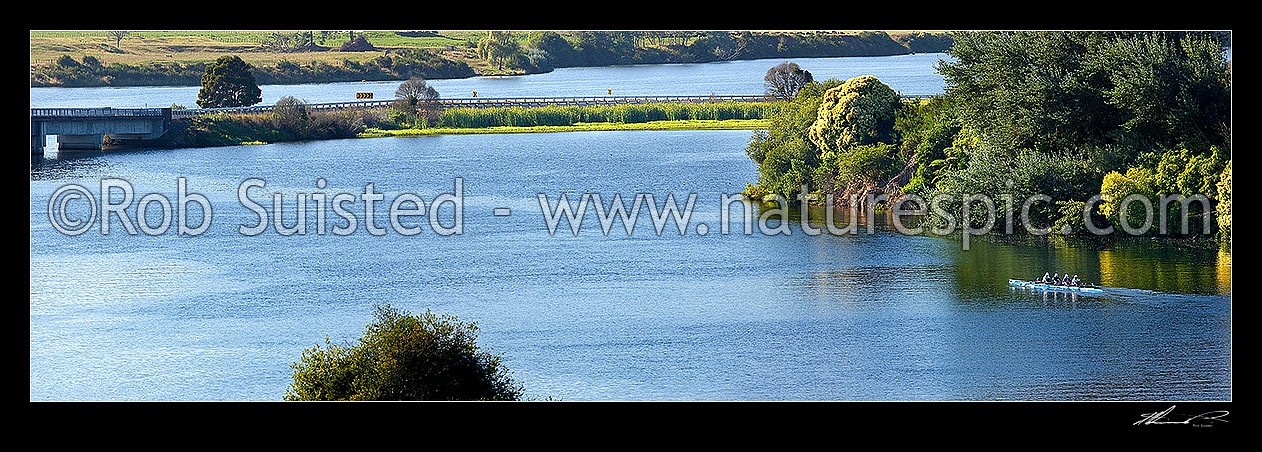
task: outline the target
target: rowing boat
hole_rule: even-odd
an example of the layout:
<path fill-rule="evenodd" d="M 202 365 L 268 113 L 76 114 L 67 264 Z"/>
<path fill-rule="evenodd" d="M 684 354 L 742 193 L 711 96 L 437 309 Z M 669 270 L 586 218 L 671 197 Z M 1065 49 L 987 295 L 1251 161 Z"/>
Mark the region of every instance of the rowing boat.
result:
<path fill-rule="evenodd" d="M 1089 287 L 1067 286 L 1041 283 L 1019 280 L 1009 279 L 1009 285 L 1014 286 L 1023 287 L 1033 289 L 1048 290 L 1071 291 L 1090 293 L 1103 293 L 1102 289 L 1094 287 Z"/>

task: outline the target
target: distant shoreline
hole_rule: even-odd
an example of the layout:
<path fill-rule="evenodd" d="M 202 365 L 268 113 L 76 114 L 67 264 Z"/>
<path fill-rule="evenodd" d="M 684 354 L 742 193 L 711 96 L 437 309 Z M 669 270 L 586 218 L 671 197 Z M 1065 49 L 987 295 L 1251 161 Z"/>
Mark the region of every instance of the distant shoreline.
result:
<path fill-rule="evenodd" d="M 918 52 L 910 52 L 884 55 L 811 56 L 785 57 L 777 57 L 769 58 L 763 57 L 726 60 L 685 62 L 667 62 L 655 63 L 635 62 L 585 66 L 574 66 L 554 68 L 542 71 L 505 74 L 472 74 L 468 75 L 423 77 L 427 80 L 456 80 L 483 77 L 517 77 L 550 73 L 558 69 L 577 68 L 596 68 L 607 67 L 673 65 L 719 63 L 729 61 L 742 61 L 775 60 L 802 58 L 843 58 L 886 57 L 914 55 Z M 164 87 L 199 87 L 200 83 L 181 80 L 172 80 L 172 83 L 152 84 L 112 84 L 78 85 L 52 84 L 32 82 L 31 88 L 138 88 L 151 87 L 155 88 Z M 371 77 L 369 78 L 337 78 L 288 81 L 281 83 L 258 82 L 259 86 L 281 86 L 341 83 L 390 82 L 402 82 L 408 78 L 384 77 Z M 943 53 L 941 52 L 922 52 L 926 53 Z M 256 79 L 259 73 L 256 68 Z"/>
<path fill-rule="evenodd" d="M 210 51 L 154 53 L 195 37 L 148 38 L 123 47 L 127 52 L 112 48 L 113 43 L 86 48 L 48 43 L 33 44 L 31 69 L 31 88 L 90 87 L 198 87 L 206 66 L 218 56 L 239 55 L 253 67 L 258 85 L 282 85 L 405 80 L 414 76 L 429 79 L 464 79 L 483 76 L 513 76 L 547 73 L 560 68 L 703 63 L 773 59 L 879 57 L 945 52 L 954 42 L 946 33 L 900 34 L 897 40 L 885 32 L 865 32 L 856 34 L 757 34 L 738 42 L 739 33 L 727 39 L 704 38 L 685 44 L 646 44 L 590 50 L 575 43 L 563 45 L 541 60 L 494 66 L 474 51 L 454 46 L 440 48 L 418 47 L 381 47 L 370 51 L 338 51 L 323 47 L 318 51 L 299 52 L 219 44 Z M 56 43 L 69 38 L 39 37 Z"/>

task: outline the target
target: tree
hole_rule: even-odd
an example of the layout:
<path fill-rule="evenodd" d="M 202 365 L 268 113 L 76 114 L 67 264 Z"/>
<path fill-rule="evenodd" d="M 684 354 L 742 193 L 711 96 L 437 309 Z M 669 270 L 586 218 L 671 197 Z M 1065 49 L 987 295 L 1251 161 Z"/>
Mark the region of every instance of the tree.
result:
<path fill-rule="evenodd" d="M 522 395 L 522 387 L 511 378 L 511 374 L 502 362 L 502 355 L 483 350 L 476 344 L 478 329 L 475 323 L 464 323 L 452 316 L 434 314 L 429 311 L 415 316 L 387 305 L 376 305 L 374 315 L 375 320 L 366 327 L 364 334 L 355 345 L 339 346 L 326 339 L 324 348 L 319 345 L 304 351 L 300 360 L 292 365 L 292 382 L 286 392 L 285 400 L 518 400 Z"/>
<path fill-rule="evenodd" d="M 974 131 L 986 145 L 1014 154 L 1023 149 L 1054 153 L 1077 149 L 1106 150 L 1114 155 L 1109 170 L 1119 169 L 1139 154 L 1154 149 L 1168 149 L 1186 145 L 1203 154 L 1210 146 L 1227 144 L 1226 128 L 1230 123 L 1230 78 L 1221 35 L 1210 33 L 1136 32 L 970 32 L 954 34 L 955 43 L 949 52 L 955 59 L 938 66 L 947 83 L 947 95 L 954 99 L 963 127 Z"/>
<path fill-rule="evenodd" d="M 894 123 L 901 104 L 898 94 L 891 88 L 873 76 L 860 76 L 848 80 L 842 85 L 825 92 L 818 112 L 818 117 L 809 130 L 809 139 L 823 152 L 839 152 L 854 145 L 874 144 L 880 142 L 891 143 Z"/>
<path fill-rule="evenodd" d="M 108 31 L 106 34 L 108 38 L 116 41 L 116 48 L 121 49 L 121 41 L 132 33 L 128 31 Z"/>
<path fill-rule="evenodd" d="M 548 62 L 554 67 L 565 67 L 577 64 L 576 59 L 577 56 L 574 47 L 566 40 L 557 33 L 553 31 L 533 31 L 529 33 L 526 42 L 526 46 L 535 49 L 546 52 Z"/>
<path fill-rule="evenodd" d="M 478 52 L 481 57 L 495 63 L 497 67 L 503 67 L 506 62 L 513 62 L 522 51 L 520 45 L 515 41 L 510 33 L 503 31 L 488 31 L 488 37 L 478 43 Z"/>
<path fill-rule="evenodd" d="M 395 108 L 403 111 L 412 123 L 416 124 L 418 113 L 423 115 L 427 122 L 431 124 L 435 121 L 440 110 L 440 105 L 438 105 L 439 93 L 432 87 L 427 85 L 425 79 L 414 77 L 402 83 L 397 89 L 395 94 L 396 98 Z"/>
<path fill-rule="evenodd" d="M 780 100 L 788 100 L 793 98 L 797 91 L 807 84 L 813 81 L 813 77 L 809 71 L 801 69 L 796 63 L 784 62 L 769 69 L 764 78 L 767 95 Z"/>
<path fill-rule="evenodd" d="M 237 56 L 224 56 L 208 65 L 201 79 L 201 90 L 199 91 L 197 103 L 199 107 L 208 108 L 249 106 L 261 102 L 261 92 L 255 80 L 251 67 Z"/>

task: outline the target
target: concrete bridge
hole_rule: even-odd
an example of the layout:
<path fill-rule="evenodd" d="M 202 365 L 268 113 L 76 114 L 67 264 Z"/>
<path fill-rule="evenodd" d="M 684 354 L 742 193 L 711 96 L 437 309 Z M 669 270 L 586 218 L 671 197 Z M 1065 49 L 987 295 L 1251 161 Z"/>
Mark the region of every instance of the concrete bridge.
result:
<path fill-rule="evenodd" d="M 124 142 L 157 139 L 165 133 L 172 117 L 171 108 L 116 109 L 107 107 L 97 108 L 31 108 L 31 128 L 32 156 L 42 157 L 48 135 L 56 135 L 59 151 L 101 151 L 105 134 L 109 135 L 111 139 Z"/>

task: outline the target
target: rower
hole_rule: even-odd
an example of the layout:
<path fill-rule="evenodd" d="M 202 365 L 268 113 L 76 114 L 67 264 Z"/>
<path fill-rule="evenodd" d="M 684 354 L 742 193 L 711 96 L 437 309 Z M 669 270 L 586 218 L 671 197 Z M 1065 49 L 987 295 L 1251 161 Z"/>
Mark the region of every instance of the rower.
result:
<path fill-rule="evenodd" d="M 1038 281 L 1045 283 L 1046 283 L 1049 281 L 1050 277 L 1050 273 L 1045 272 L 1045 275 Z"/>
<path fill-rule="evenodd" d="M 1079 275 L 1074 275 L 1073 279 L 1072 280 L 1072 285 L 1076 286 L 1081 287 L 1081 281 L 1078 276 Z"/>

